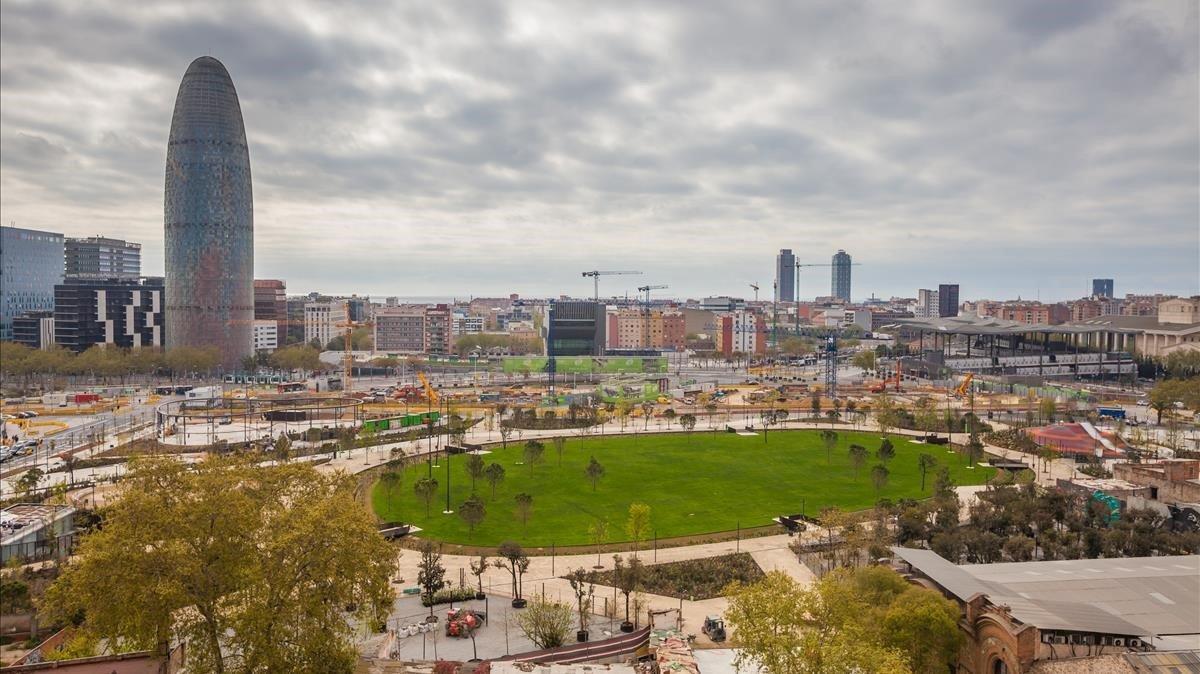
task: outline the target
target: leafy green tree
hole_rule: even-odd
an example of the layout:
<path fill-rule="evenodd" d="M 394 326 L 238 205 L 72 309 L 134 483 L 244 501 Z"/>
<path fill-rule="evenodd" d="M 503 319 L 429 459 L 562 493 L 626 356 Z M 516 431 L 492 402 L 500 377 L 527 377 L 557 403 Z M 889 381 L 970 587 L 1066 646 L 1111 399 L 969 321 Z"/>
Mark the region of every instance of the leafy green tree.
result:
<path fill-rule="evenodd" d="M 291 440 L 286 433 L 281 433 L 279 437 L 274 440 L 273 445 L 273 450 L 276 457 L 279 461 L 286 462 L 290 460 L 291 456 L 291 449 L 292 445 Z"/>
<path fill-rule="evenodd" d="M 458 513 L 460 517 L 468 527 L 469 537 L 473 537 L 474 530 L 484 519 L 486 515 L 486 508 L 484 502 L 477 496 L 473 495 L 459 506 Z"/>
<path fill-rule="evenodd" d="M 849 456 L 854 467 L 855 471 L 855 478 L 857 479 L 861 468 L 866 462 L 869 456 L 868 451 L 864 446 L 857 444 L 851 444 L 849 448 Z"/>
<path fill-rule="evenodd" d="M 423 476 L 414 484 L 414 491 L 419 499 L 425 504 L 426 519 L 430 514 L 431 504 L 438 487 L 438 481 L 434 478 Z"/>
<path fill-rule="evenodd" d="M 527 526 L 527 522 L 533 507 L 533 495 L 523 492 L 517 494 L 514 498 L 518 514 L 522 522 L 523 528 Z"/>
<path fill-rule="evenodd" d="M 586 632 L 588 627 L 588 621 L 595 591 L 596 572 L 579 567 L 568 573 L 566 577 L 572 589 L 577 605 L 579 620 L 579 628 L 580 632 Z"/>
<path fill-rule="evenodd" d="M 832 458 L 832 450 L 836 447 L 838 436 L 836 432 L 829 429 L 821 430 L 821 438 L 826 450 L 827 456 L 827 464 L 831 464 Z"/>
<path fill-rule="evenodd" d="M 635 558 L 636 556 L 638 547 L 645 538 L 650 526 L 650 518 L 651 510 L 650 506 L 644 503 L 637 502 L 630 505 L 628 512 L 628 517 L 626 523 L 626 533 L 634 544 Z"/>
<path fill-rule="evenodd" d="M 613 575 L 615 587 L 625 596 L 625 623 L 630 623 L 630 596 L 640 588 L 645 568 L 636 555 L 632 557 L 627 561 L 620 555 L 614 555 L 614 568 Z"/>
<path fill-rule="evenodd" d="M 573 609 L 567 604 L 543 599 L 534 599 L 525 609 L 516 614 L 517 626 L 528 639 L 541 649 L 555 648 L 564 645 L 571 626 Z"/>
<path fill-rule="evenodd" d="M 475 491 L 477 480 L 483 477 L 486 468 L 484 459 L 479 453 L 472 453 L 467 458 L 465 468 L 468 475 L 471 478 L 472 492 Z"/>
<path fill-rule="evenodd" d="M 389 544 L 377 534 L 374 518 L 355 497 L 355 480 L 345 475 L 320 473 L 312 465 L 261 466 L 246 457 L 210 458 L 191 465 L 168 458 L 135 458 L 107 510 L 104 526 L 84 536 L 76 555 L 46 594 L 42 608 L 47 621 L 82 620 L 82 631 L 136 649 L 152 649 L 169 642 L 187 642 L 189 670 L 224 673 L 237 663 L 236 671 L 351 671 L 357 659 L 347 607 L 359 618 L 375 624 L 384 619 L 394 598 L 388 581 L 393 557 Z"/>
<path fill-rule="evenodd" d="M 395 470 L 386 470 L 380 476 L 379 481 L 390 502 L 395 500 L 395 492 L 403 482 L 403 472 Z"/>
<path fill-rule="evenodd" d="M 862 611 L 864 602 L 857 599 L 840 573 L 833 573 L 819 580 L 807 589 L 781 571 L 770 571 L 762 580 L 748 585 L 736 584 L 731 587 L 725 618 L 733 629 L 733 640 L 738 649 L 735 661 L 736 667 L 756 667 L 764 671 L 783 674 L 853 672 L 885 674 L 911 672 L 903 652 L 882 643 L 879 627 L 861 624 L 854 613 Z"/>
<path fill-rule="evenodd" d="M 893 443 L 889 440 L 891 439 L 884 437 L 876 453 L 878 459 L 885 464 L 895 457 L 895 449 Z"/>
<path fill-rule="evenodd" d="M 36 466 L 26 471 L 17 481 L 16 486 L 17 492 L 22 495 L 26 495 L 37 489 L 44 476 L 44 472 Z"/>
<path fill-rule="evenodd" d="M 876 464 L 871 470 L 871 476 L 872 482 L 878 495 L 886 485 L 889 477 L 889 472 L 886 466 L 882 464 Z"/>
<path fill-rule="evenodd" d="M 506 471 L 502 465 L 493 462 L 492 464 L 488 465 L 484 472 L 484 476 L 491 488 L 492 498 L 495 499 L 496 491 L 498 484 L 504 480 Z"/>
<path fill-rule="evenodd" d="M 687 438 L 690 444 L 690 436 L 696 425 L 697 420 L 695 415 L 691 413 L 685 413 L 679 417 L 679 422 L 682 428 L 685 430 Z"/>
<path fill-rule="evenodd" d="M 933 469 L 937 465 L 937 461 L 935 457 L 927 453 L 921 453 L 918 458 L 918 466 L 921 476 L 921 491 L 923 492 L 925 488 L 926 476 L 928 471 Z"/>
<path fill-rule="evenodd" d="M 593 487 L 593 491 L 596 491 L 598 482 L 603 476 L 605 472 L 605 468 L 592 456 L 584 471 L 587 478 L 591 483 Z"/>
<path fill-rule="evenodd" d="M 821 413 L 821 395 L 815 392 L 811 394 L 810 401 L 811 416 L 815 418 L 819 417 Z"/>
<path fill-rule="evenodd" d="M 522 598 L 522 583 L 523 575 L 528 568 L 530 561 L 519 544 L 513 541 L 504 541 L 499 547 L 497 553 L 499 558 L 492 564 L 497 568 L 509 571 L 512 581 L 512 592 L 514 599 Z"/>
<path fill-rule="evenodd" d="M 566 437 L 564 436 L 555 436 L 552 440 L 558 459 L 558 464 L 561 468 L 563 455 L 565 447 Z"/>
<path fill-rule="evenodd" d="M 877 360 L 877 356 L 875 352 L 870 350 L 864 350 L 856 353 L 851 361 L 853 365 L 867 371 L 874 371 Z"/>
<path fill-rule="evenodd" d="M 668 430 L 671 426 L 672 421 L 676 418 L 677 414 L 673 408 L 667 408 L 663 413 L 663 417 L 667 420 L 667 424 Z"/>
<path fill-rule="evenodd" d="M 526 441 L 524 448 L 524 461 L 529 467 L 532 477 L 534 466 L 542 462 L 544 454 L 544 447 L 543 443 L 534 439 Z"/>
<path fill-rule="evenodd" d="M 434 598 L 439 591 L 445 587 L 445 568 L 442 563 L 442 558 L 440 552 L 431 541 L 424 541 L 420 547 L 421 558 L 418 567 L 418 573 L 417 582 L 422 591 L 424 602 L 430 606 L 430 616 L 434 611 Z"/>

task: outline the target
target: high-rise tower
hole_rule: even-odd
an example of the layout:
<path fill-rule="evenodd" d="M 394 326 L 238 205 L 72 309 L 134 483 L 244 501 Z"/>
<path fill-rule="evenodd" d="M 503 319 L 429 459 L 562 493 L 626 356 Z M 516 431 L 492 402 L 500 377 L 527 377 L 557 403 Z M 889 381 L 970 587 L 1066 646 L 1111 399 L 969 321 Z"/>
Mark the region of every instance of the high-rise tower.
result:
<path fill-rule="evenodd" d="M 795 276 L 796 272 L 795 257 L 791 249 L 781 249 L 777 256 L 776 267 L 776 276 L 777 300 L 781 302 L 795 302 Z"/>
<path fill-rule="evenodd" d="M 847 302 L 851 301 L 851 256 L 841 249 L 832 257 L 831 295 L 835 298 Z"/>
<path fill-rule="evenodd" d="M 165 346 L 217 346 L 226 369 L 236 369 L 244 357 L 251 354 L 254 311 L 253 268 L 253 210 L 250 166 L 245 131 L 236 91 L 226 67 L 215 58 L 204 56 L 193 61 L 185 72 L 177 96 L 170 130 L 165 177 Z"/>

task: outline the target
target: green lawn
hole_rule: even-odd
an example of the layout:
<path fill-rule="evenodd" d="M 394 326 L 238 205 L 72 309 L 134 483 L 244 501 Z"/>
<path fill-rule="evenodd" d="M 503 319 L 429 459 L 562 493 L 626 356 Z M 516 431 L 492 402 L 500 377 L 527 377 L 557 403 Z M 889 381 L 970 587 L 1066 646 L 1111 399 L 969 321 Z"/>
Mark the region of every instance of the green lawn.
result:
<path fill-rule="evenodd" d="M 696 431 L 689 440 L 684 434 L 595 437 L 567 440 L 560 467 L 552 442 L 547 442 L 543 463 L 533 468 L 515 463 L 522 460 L 522 444 L 510 441 L 508 447 L 484 456 L 486 463 L 499 462 L 507 472 L 493 499 L 489 485 L 482 478 L 475 488 L 486 503 L 487 515 L 472 537 L 458 514 L 442 515 L 446 500 L 446 464 L 433 471 L 439 486 L 428 517 L 412 486 L 429 471 L 425 461 L 408 467 L 399 486 L 390 494 L 377 482 L 372 491 L 373 509 L 385 520 L 410 522 L 425 530 L 422 535 L 454 543 L 493 545 L 513 539 L 528 547 L 589 544 L 587 529 L 597 519 L 608 520 L 610 543 L 626 539 L 624 527 L 630 503 L 640 501 L 650 505 L 652 526 L 660 537 L 702 534 L 765 525 L 777 515 L 799 513 L 803 499 L 805 513 L 814 514 L 831 505 L 853 510 L 869 508 L 880 498 L 929 497 L 937 469 L 930 471 L 923 493 L 917 458 L 922 452 L 932 454 L 940 465 L 949 466 L 956 484 L 982 484 L 993 470 L 985 467 L 967 468 L 963 457 L 938 446 L 926 446 L 891 435 L 896 450 L 887 484 L 877 493 L 869 476 L 881 438 L 877 433 L 840 431 L 830 464 L 819 431 L 773 431 L 766 438 Z M 471 494 L 471 482 L 465 471 L 466 456 L 451 457 L 451 503 L 454 509 Z M 533 511 L 524 530 L 514 505 L 514 496 L 522 491 L 534 495 Z M 862 444 L 872 455 L 856 477 L 847 452 L 851 443 Z M 607 469 L 595 492 L 584 476 L 584 469 L 592 455 Z"/>

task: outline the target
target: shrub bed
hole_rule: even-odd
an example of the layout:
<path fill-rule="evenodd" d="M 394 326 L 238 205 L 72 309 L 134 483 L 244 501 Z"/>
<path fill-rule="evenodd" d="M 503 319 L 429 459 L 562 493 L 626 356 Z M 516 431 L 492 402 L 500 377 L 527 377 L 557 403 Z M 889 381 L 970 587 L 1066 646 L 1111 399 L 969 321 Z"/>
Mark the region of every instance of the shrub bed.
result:
<path fill-rule="evenodd" d="M 445 604 L 455 602 L 461 602 L 474 599 L 477 591 L 473 588 L 462 587 L 453 589 L 444 589 L 434 594 L 432 603 L 427 601 L 425 597 L 422 597 L 422 605 L 427 607 L 441 604 Z"/>
<path fill-rule="evenodd" d="M 727 585 L 732 582 L 751 583 L 763 577 L 764 573 L 749 553 L 736 553 L 722 556 L 647 566 L 639 589 L 648 593 L 686 599 L 707 599 L 721 596 Z M 598 573 L 596 582 L 605 585 L 614 585 L 613 571 Z"/>
<path fill-rule="evenodd" d="M 984 435 L 984 441 L 991 445 L 1028 453 L 1038 453 L 1042 447 L 1027 434 L 1019 429 L 1009 429 L 990 433 Z"/>

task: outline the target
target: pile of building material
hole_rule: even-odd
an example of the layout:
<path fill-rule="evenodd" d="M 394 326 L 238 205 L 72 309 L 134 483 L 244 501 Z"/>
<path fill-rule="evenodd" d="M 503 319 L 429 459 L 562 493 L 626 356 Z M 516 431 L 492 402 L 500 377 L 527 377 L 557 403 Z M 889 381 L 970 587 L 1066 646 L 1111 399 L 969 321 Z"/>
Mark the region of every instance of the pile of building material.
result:
<path fill-rule="evenodd" d="M 687 636 L 676 630 L 652 630 L 651 635 L 651 650 L 654 654 L 659 673 L 699 674 L 699 668 Z"/>

